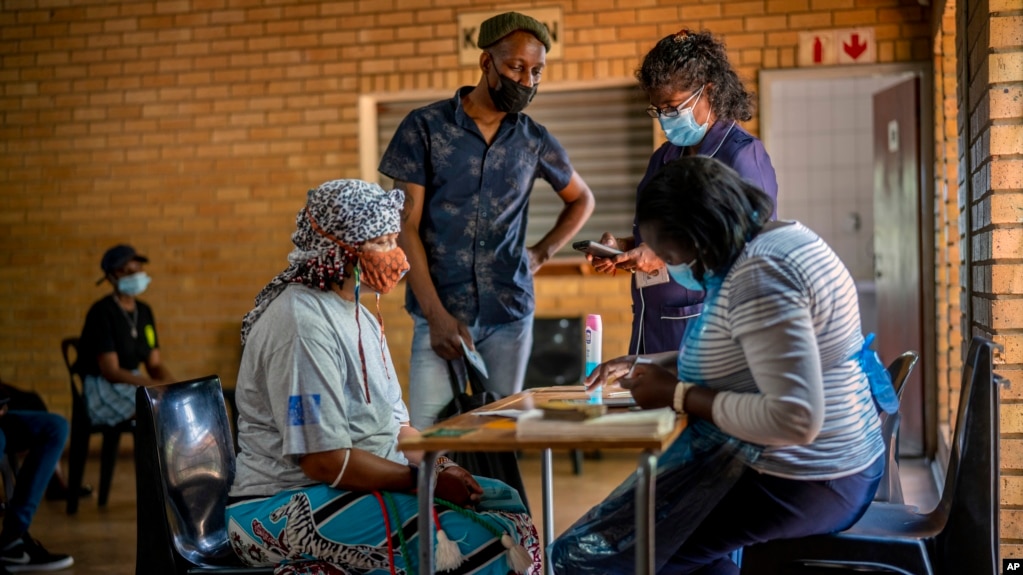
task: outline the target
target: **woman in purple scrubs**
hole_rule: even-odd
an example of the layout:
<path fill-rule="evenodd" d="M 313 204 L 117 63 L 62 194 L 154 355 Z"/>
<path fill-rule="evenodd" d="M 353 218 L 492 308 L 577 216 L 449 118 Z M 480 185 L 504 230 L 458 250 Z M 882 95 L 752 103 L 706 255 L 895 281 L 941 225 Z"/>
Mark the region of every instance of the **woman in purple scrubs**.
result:
<path fill-rule="evenodd" d="M 747 91 L 728 60 L 724 44 L 706 31 L 696 33 L 685 29 L 660 40 L 646 56 L 636 75 L 651 104 L 647 111 L 650 116 L 658 119 L 668 140 L 652 155 L 645 176 L 637 188 L 641 190 L 661 167 L 682 156 L 699 155 L 714 157 L 734 169 L 743 177 L 767 193 L 776 203 L 777 185 L 775 171 L 761 141 L 749 133 L 738 122 L 752 119 L 754 95 Z M 600 242 L 625 252 L 613 258 L 590 258 L 596 270 L 610 274 L 617 268 L 635 272 L 632 283 L 633 323 L 629 350 L 631 354 L 647 354 L 678 350 L 688 320 L 700 314 L 704 293 L 687 289 L 670 280 L 662 262 L 643 241 L 634 222 L 632 237 L 617 237 L 605 232 Z M 678 190 L 679 201 L 685 201 L 687 190 Z"/>

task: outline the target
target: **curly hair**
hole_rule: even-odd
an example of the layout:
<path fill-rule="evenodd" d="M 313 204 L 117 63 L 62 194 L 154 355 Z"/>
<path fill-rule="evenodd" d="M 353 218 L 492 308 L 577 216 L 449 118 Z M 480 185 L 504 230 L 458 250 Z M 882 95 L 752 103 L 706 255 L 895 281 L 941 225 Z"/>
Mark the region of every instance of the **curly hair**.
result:
<path fill-rule="evenodd" d="M 668 89 L 674 92 L 693 91 L 708 83 L 715 84 L 708 95 L 714 113 L 719 119 L 728 120 L 748 121 L 752 118 L 754 94 L 748 91 L 730 64 L 723 42 L 716 40 L 709 31 L 694 32 L 685 29 L 662 38 L 646 55 L 640 68 L 636 70 L 635 75 L 644 91 L 649 95 L 655 92 Z"/>
<path fill-rule="evenodd" d="M 773 203 L 770 197 L 719 160 L 703 156 L 684 156 L 663 167 L 639 193 L 636 214 L 637 223 L 641 226 L 651 226 L 658 231 L 658 235 L 678 244 L 695 250 L 704 269 L 717 273 L 728 269 L 739 256 L 749 240 L 757 234 L 770 219 L 773 209 Z M 703 271 L 696 271 L 699 280 Z"/>

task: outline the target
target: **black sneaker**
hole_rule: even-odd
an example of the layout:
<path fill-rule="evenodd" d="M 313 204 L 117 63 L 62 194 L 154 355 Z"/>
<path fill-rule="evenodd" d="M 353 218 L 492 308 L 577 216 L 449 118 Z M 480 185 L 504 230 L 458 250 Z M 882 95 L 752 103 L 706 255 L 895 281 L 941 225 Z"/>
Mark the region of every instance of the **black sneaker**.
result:
<path fill-rule="evenodd" d="M 16 541 L 0 552 L 0 564 L 10 573 L 41 571 L 52 571 L 70 567 L 74 562 L 73 558 L 66 554 L 56 554 L 48 552 L 41 544 L 26 533 L 22 538 Z"/>

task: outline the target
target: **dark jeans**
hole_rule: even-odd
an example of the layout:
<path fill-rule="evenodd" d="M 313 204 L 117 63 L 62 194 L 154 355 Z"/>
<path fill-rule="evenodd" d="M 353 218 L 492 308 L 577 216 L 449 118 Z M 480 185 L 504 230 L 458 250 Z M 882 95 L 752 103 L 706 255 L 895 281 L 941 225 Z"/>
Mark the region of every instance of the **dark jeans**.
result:
<path fill-rule="evenodd" d="M 739 573 L 739 569 L 728 555 L 733 551 L 762 541 L 836 532 L 848 528 L 860 518 L 873 498 L 884 469 L 885 457 L 880 457 L 863 472 L 841 479 L 821 481 L 792 480 L 764 474 L 748 468 L 735 486 L 659 572 L 663 575 L 672 574 L 730 575 Z"/>
<path fill-rule="evenodd" d="M 29 527 L 62 452 L 69 433 L 69 427 L 66 419 L 59 415 L 40 411 L 11 411 L 0 418 L 0 453 L 29 451 L 18 470 L 13 496 L 7 504 L 3 522 L 3 530 L 0 542 L 5 544 L 21 536 Z"/>

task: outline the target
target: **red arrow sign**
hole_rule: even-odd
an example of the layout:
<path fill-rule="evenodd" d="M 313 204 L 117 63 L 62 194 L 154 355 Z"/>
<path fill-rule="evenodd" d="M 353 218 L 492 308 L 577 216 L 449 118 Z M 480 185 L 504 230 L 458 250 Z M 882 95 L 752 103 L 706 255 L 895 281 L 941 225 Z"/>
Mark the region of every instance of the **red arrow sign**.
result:
<path fill-rule="evenodd" d="M 843 50 L 851 59 L 855 60 L 867 50 L 868 46 L 866 42 L 860 42 L 859 35 L 855 33 L 851 35 L 852 46 L 848 43 L 843 42 Z"/>

